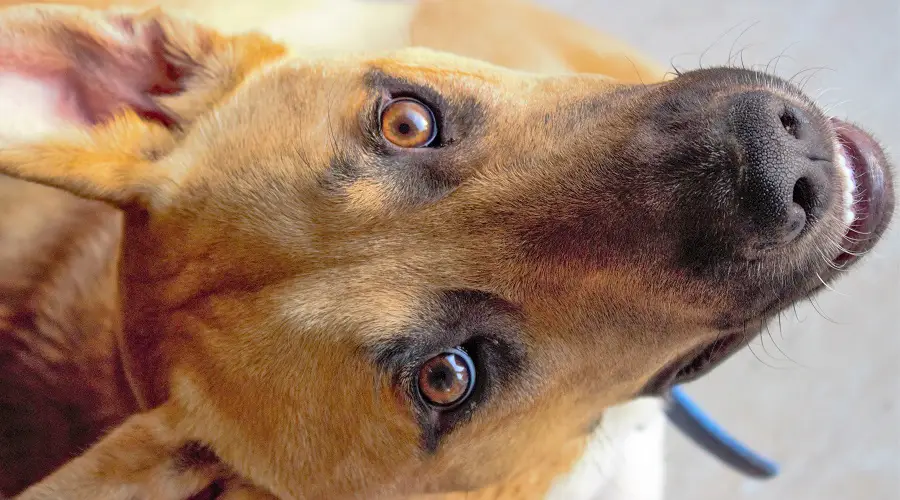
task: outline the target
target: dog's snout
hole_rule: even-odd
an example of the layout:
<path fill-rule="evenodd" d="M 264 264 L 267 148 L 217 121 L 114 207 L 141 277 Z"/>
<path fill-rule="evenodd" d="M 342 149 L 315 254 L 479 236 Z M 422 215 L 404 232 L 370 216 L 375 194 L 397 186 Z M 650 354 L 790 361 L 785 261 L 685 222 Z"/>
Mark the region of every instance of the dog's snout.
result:
<path fill-rule="evenodd" d="M 763 246 L 783 245 L 795 239 L 809 225 L 820 218 L 828 204 L 829 190 L 828 186 L 832 152 L 827 126 L 807 107 L 765 90 L 752 90 L 733 95 L 729 104 L 730 135 L 736 140 L 741 171 L 739 176 L 737 197 L 745 214 L 749 216 L 760 235 Z"/>

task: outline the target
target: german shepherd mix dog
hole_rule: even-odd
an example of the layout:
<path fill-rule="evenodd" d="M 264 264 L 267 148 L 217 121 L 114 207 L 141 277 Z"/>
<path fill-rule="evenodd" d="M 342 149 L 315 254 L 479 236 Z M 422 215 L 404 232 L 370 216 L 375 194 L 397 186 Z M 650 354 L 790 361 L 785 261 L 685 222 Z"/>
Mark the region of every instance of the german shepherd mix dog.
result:
<path fill-rule="evenodd" d="M 101 0 L 64 5 L 7 5 L 0 14 L 0 293 L 0 491 L 24 499 L 305 499 L 441 497 L 492 498 L 571 497 L 616 481 L 615 462 L 640 419 L 660 412 L 641 398 L 700 375 L 748 342 L 779 311 L 819 290 L 877 243 L 892 216 L 893 194 L 889 163 L 878 144 L 857 125 L 830 118 L 795 87 L 771 75 L 731 67 L 691 71 L 672 78 L 620 43 L 536 7 L 513 0 L 382 3 L 321 0 L 219 3 L 186 0 L 119 8 Z M 647 469 L 647 480 L 616 483 L 628 498 L 659 498 L 658 470 Z M 614 465 L 586 483 L 575 476 L 586 452 Z"/>

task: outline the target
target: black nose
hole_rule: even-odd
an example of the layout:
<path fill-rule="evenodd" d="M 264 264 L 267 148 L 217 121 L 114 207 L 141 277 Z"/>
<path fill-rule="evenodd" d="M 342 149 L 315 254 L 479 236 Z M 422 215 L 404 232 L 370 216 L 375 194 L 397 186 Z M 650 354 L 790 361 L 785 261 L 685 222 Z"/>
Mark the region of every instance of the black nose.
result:
<path fill-rule="evenodd" d="M 760 244 L 764 246 L 783 245 L 795 239 L 803 230 L 821 217 L 827 206 L 829 176 L 827 168 L 833 154 L 826 125 L 809 110 L 774 93 L 762 90 L 753 90 L 732 95 L 729 110 L 730 131 L 737 142 L 741 168 L 738 190 L 739 202 L 760 235 Z"/>

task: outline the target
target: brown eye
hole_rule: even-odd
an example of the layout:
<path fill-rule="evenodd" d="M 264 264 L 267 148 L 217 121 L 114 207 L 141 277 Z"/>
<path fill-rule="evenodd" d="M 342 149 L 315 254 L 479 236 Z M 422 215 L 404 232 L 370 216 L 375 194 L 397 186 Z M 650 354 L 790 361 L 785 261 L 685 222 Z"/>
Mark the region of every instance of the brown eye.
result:
<path fill-rule="evenodd" d="M 400 98 L 389 102 L 381 112 L 381 125 L 382 135 L 389 141 L 397 146 L 404 148 L 419 148 L 428 146 L 434 139 L 436 135 L 436 129 L 434 116 L 430 109 L 419 101 L 408 98 Z"/>
<path fill-rule="evenodd" d="M 420 393 L 426 402 L 439 407 L 450 407 L 455 406 L 464 401 L 470 394 L 474 385 L 475 373 L 473 362 L 469 356 L 460 349 L 451 349 L 441 353 L 425 362 L 419 370 L 418 379 L 418 387 Z"/>

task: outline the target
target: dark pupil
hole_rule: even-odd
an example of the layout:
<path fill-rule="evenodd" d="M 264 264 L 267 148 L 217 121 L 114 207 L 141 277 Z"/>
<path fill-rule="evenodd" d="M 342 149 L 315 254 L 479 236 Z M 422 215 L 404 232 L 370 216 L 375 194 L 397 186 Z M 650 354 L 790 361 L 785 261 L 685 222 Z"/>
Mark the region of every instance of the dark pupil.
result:
<path fill-rule="evenodd" d="M 453 388 L 454 381 L 457 377 L 452 368 L 446 364 L 443 364 L 432 369 L 428 375 L 428 384 L 434 389 L 440 391 L 445 392 Z"/>
<path fill-rule="evenodd" d="M 408 123 L 400 123 L 398 126 L 398 132 L 403 135 L 407 135 L 408 134 L 412 131 L 412 126 Z"/>

